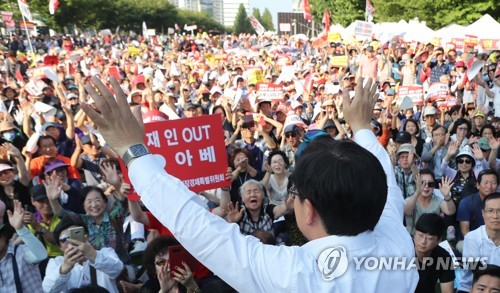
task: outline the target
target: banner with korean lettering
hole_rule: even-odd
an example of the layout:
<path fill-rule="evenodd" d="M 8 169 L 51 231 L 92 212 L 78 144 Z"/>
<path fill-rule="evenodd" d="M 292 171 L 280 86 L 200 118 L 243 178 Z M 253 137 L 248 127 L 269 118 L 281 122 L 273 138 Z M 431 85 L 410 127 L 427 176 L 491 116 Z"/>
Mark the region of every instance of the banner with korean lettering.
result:
<path fill-rule="evenodd" d="M 256 89 L 257 89 L 258 99 L 261 100 L 268 100 L 281 101 L 283 98 L 283 87 L 284 86 L 271 83 L 258 83 Z"/>
<path fill-rule="evenodd" d="M 500 39 L 481 39 L 480 42 L 480 44 L 484 51 L 485 50 L 493 50 L 499 48 L 500 48 Z"/>
<path fill-rule="evenodd" d="M 356 20 L 355 23 L 354 35 L 358 38 L 363 39 L 367 39 L 371 37 L 373 29 L 373 23 L 364 21 Z"/>
<path fill-rule="evenodd" d="M 449 90 L 449 86 L 446 84 L 438 82 L 436 82 L 432 84 L 431 85 L 427 91 L 426 100 L 430 101 L 443 100 L 447 98 L 448 96 Z"/>
<path fill-rule="evenodd" d="M 413 85 L 409 86 L 399 86 L 398 89 L 398 93 L 399 99 L 398 98 L 398 103 L 399 105 L 406 96 L 410 97 L 414 105 L 422 105 L 423 103 L 422 96 L 423 98 L 423 86 L 419 85 Z"/>
<path fill-rule="evenodd" d="M 342 55 L 340 56 L 331 56 L 330 59 L 330 65 L 336 67 L 347 67 L 348 63 L 348 56 L 346 55 Z"/>
<path fill-rule="evenodd" d="M 13 12 L 11 12 L 1 11 L 2 19 L 3 22 L 8 33 L 9 32 L 15 31 L 15 23 L 12 18 L 13 16 Z"/>
<path fill-rule="evenodd" d="M 202 191 L 230 185 L 230 181 L 226 181 L 225 176 L 227 172 L 228 164 L 223 131 L 221 121 L 220 115 L 208 115 L 204 116 L 159 122 L 145 124 L 145 145 L 148 147 L 152 154 L 159 155 L 163 158 L 166 172 L 180 179 L 192 192 L 198 192 Z M 132 196 L 128 197 L 132 200 L 138 200 Z M 124 176 L 126 182 L 129 179 Z"/>

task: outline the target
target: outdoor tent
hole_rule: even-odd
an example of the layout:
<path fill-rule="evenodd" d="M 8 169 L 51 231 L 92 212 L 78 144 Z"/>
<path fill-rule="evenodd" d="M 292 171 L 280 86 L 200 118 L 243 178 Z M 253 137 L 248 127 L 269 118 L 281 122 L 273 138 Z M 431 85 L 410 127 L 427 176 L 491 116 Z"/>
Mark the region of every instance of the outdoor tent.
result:
<path fill-rule="evenodd" d="M 485 14 L 485 15 L 470 25 L 465 28 L 465 34 L 477 36 L 480 39 L 500 39 L 500 24 L 492 18 L 489 14 Z"/>

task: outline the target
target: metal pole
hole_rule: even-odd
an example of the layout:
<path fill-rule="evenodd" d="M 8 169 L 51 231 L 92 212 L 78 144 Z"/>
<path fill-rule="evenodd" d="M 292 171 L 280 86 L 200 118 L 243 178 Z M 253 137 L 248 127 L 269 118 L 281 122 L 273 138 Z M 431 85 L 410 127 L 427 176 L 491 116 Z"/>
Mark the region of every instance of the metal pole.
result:
<path fill-rule="evenodd" d="M 26 32 L 28 39 L 29 44 L 31 52 L 34 54 L 34 53 L 31 42 L 29 34 L 27 27 L 26 21 L 24 16 L 21 12 L 23 20 Z"/>

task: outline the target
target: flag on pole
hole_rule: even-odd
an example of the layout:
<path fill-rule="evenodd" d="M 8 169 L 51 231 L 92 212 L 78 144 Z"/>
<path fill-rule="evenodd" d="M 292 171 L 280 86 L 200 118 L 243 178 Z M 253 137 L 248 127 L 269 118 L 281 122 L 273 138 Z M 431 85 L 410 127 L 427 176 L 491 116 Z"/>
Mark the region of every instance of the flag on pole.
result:
<path fill-rule="evenodd" d="M 30 11 L 29 6 L 26 2 L 26 0 L 18 0 L 18 4 L 20 11 L 21 12 L 23 16 L 31 22 L 33 22 L 33 19 Z"/>
<path fill-rule="evenodd" d="M 175 22 L 174 28 L 176 31 L 180 31 L 180 28 L 178 24 L 176 23 Z"/>
<path fill-rule="evenodd" d="M 145 21 L 143 21 L 142 26 L 142 33 L 143 37 L 147 38 L 148 36 L 148 31 Z"/>
<path fill-rule="evenodd" d="M 20 68 L 17 68 L 15 74 L 16 80 L 20 83 L 24 82 L 23 76 L 22 75 L 20 71 Z"/>
<path fill-rule="evenodd" d="M 374 7 L 370 1 L 371 0 L 366 0 L 366 8 L 365 8 L 367 20 L 370 21 L 373 19 L 373 15 L 376 11 L 375 7 Z"/>
<path fill-rule="evenodd" d="M 330 28 L 330 17 L 328 9 L 325 8 L 324 14 L 323 17 L 322 22 L 325 26 L 325 31 L 327 36 Z"/>
<path fill-rule="evenodd" d="M 250 22 L 253 28 L 254 28 L 258 35 L 261 35 L 265 33 L 266 31 L 265 29 L 259 21 L 252 15 L 251 17 L 250 15 Z"/>
<path fill-rule="evenodd" d="M 310 21 L 312 20 L 311 11 L 309 3 L 309 0 L 303 0 L 304 17 L 304 19 Z"/>
<path fill-rule="evenodd" d="M 58 0 L 50 0 L 49 5 L 49 11 L 51 15 L 54 15 L 59 5 L 60 4 Z"/>

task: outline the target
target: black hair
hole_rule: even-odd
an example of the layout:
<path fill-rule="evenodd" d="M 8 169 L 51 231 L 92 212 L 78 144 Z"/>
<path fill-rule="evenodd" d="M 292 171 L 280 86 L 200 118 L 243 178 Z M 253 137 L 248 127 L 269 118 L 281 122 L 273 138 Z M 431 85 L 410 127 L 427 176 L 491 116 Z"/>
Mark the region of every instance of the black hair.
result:
<path fill-rule="evenodd" d="M 288 168 L 289 166 L 289 160 L 287 156 L 283 151 L 279 150 L 273 150 L 268 156 L 267 163 L 268 161 L 269 166 L 271 165 L 272 157 L 274 157 L 276 155 L 281 155 L 283 159 L 285 164 L 285 168 Z"/>
<path fill-rule="evenodd" d="M 51 139 L 55 146 L 57 145 L 56 139 L 51 136 L 47 135 L 43 135 L 41 136 L 40 136 L 37 142 L 37 145 L 39 149 L 41 148 L 41 144 L 42 140 Z"/>
<path fill-rule="evenodd" d="M 499 177 L 497 171 L 493 169 L 485 169 L 480 172 L 477 178 L 477 183 L 480 184 L 483 176 L 486 175 L 494 175 L 496 179 L 497 185 L 499 182 Z"/>
<path fill-rule="evenodd" d="M 60 245 L 59 239 L 61 232 L 67 229 L 72 226 L 83 227 L 85 234 L 88 234 L 88 229 L 87 227 L 79 215 L 73 214 L 69 214 L 64 216 L 61 220 L 56 226 L 53 232 L 54 236 L 54 238 L 57 244 Z"/>
<path fill-rule="evenodd" d="M 440 239 L 446 228 L 444 220 L 442 217 L 434 213 L 425 213 L 420 216 L 415 225 L 415 230 L 424 233 L 436 236 Z"/>
<path fill-rule="evenodd" d="M 253 157 L 251 153 L 248 149 L 244 148 L 238 148 L 234 150 L 232 155 L 230 157 L 230 162 L 229 162 L 232 168 L 235 168 L 234 163 L 234 161 L 236 157 L 239 153 L 244 153 L 245 155 L 248 159 L 248 164 L 251 165 L 252 165 L 253 161 Z"/>
<path fill-rule="evenodd" d="M 434 127 L 431 132 L 433 135 L 434 133 L 434 132 L 440 129 L 444 129 L 446 135 L 447 131 L 448 132 L 446 128 L 443 126 L 439 125 L 435 127 Z"/>
<path fill-rule="evenodd" d="M 448 111 L 448 115 L 449 113 L 450 117 L 452 113 L 457 112 L 459 115 L 460 113 L 460 111 L 462 107 L 460 106 L 462 105 L 454 105 L 456 106 L 452 106 Z"/>
<path fill-rule="evenodd" d="M 251 234 L 251 236 L 253 236 L 260 240 L 263 244 L 270 245 L 275 245 L 276 243 L 275 237 L 274 237 L 273 233 L 259 229 L 255 229 Z"/>
<path fill-rule="evenodd" d="M 388 189 L 386 175 L 380 162 L 372 153 L 350 140 L 335 140 L 329 137 L 323 138 L 318 137 L 311 142 L 297 161 L 294 176 L 291 177 L 298 192 L 298 198 L 302 203 L 306 198 L 310 201 L 320 216 L 326 231 L 329 235 L 354 236 L 366 231 L 373 231 L 379 220 L 386 202 Z M 363 173 L 363 184 L 359 184 L 359 175 Z"/>
<path fill-rule="evenodd" d="M 179 243 L 174 237 L 168 236 L 161 236 L 156 238 L 149 243 L 146 248 L 144 252 L 143 263 L 146 269 L 146 272 L 150 279 L 156 279 L 155 257 L 161 253 L 167 252 L 168 247 L 173 246 L 179 245 Z"/>
<path fill-rule="evenodd" d="M 213 115 L 217 109 L 221 109 L 222 110 L 222 114 L 225 118 L 226 117 L 226 113 L 223 106 L 220 105 L 213 107 L 212 110 Z"/>
<path fill-rule="evenodd" d="M 491 264 L 486 264 L 485 269 L 483 266 L 483 269 L 478 269 L 473 272 L 473 275 L 472 288 L 482 276 L 486 275 L 494 277 L 500 279 L 500 266 L 495 265 Z"/>
<path fill-rule="evenodd" d="M 420 176 L 421 175 L 430 175 L 432 178 L 434 182 L 435 180 L 435 176 L 433 172 L 433 171 L 428 168 L 425 168 L 419 171 Z"/>
<path fill-rule="evenodd" d="M 108 199 L 104 192 L 101 188 L 94 186 L 87 186 L 83 188 L 82 188 L 80 192 L 80 201 L 82 206 L 83 206 L 86 198 L 92 191 L 94 191 L 100 194 L 100 195 L 106 204 L 108 201 Z"/>
<path fill-rule="evenodd" d="M 453 123 L 453 127 L 450 133 L 452 135 L 456 133 L 457 129 L 460 125 L 465 124 L 467 125 L 468 129 L 466 136 L 468 138 L 470 135 L 472 127 L 471 123 L 466 119 L 464 118 L 459 118 Z"/>
<path fill-rule="evenodd" d="M 490 129 L 492 131 L 493 137 L 495 137 L 496 139 L 497 135 L 496 130 L 494 126 L 490 124 L 485 124 L 481 130 L 480 131 L 480 137 L 483 137 L 483 133 L 485 129 Z"/>
<path fill-rule="evenodd" d="M 408 122 L 412 122 L 416 127 L 416 131 L 415 136 L 419 136 L 420 134 L 420 130 L 419 123 L 414 119 L 410 118 L 406 120 L 404 124 L 403 129 L 404 131 L 408 131 L 406 129 L 406 127 L 408 123 Z"/>
<path fill-rule="evenodd" d="M 482 208 L 485 209 L 486 203 L 487 201 L 495 199 L 500 199 L 500 194 L 499 192 L 496 192 L 492 193 L 488 195 L 483 199 Z"/>
<path fill-rule="evenodd" d="M 110 292 L 106 289 L 98 285 L 86 285 L 79 288 L 73 288 L 68 291 L 68 293 L 108 293 Z"/>
<path fill-rule="evenodd" d="M 6 240 L 9 241 L 16 232 L 14 228 L 11 226 L 9 222 L 4 220 L 4 225 L 0 231 L 0 239 L 2 236 L 6 236 Z"/>

